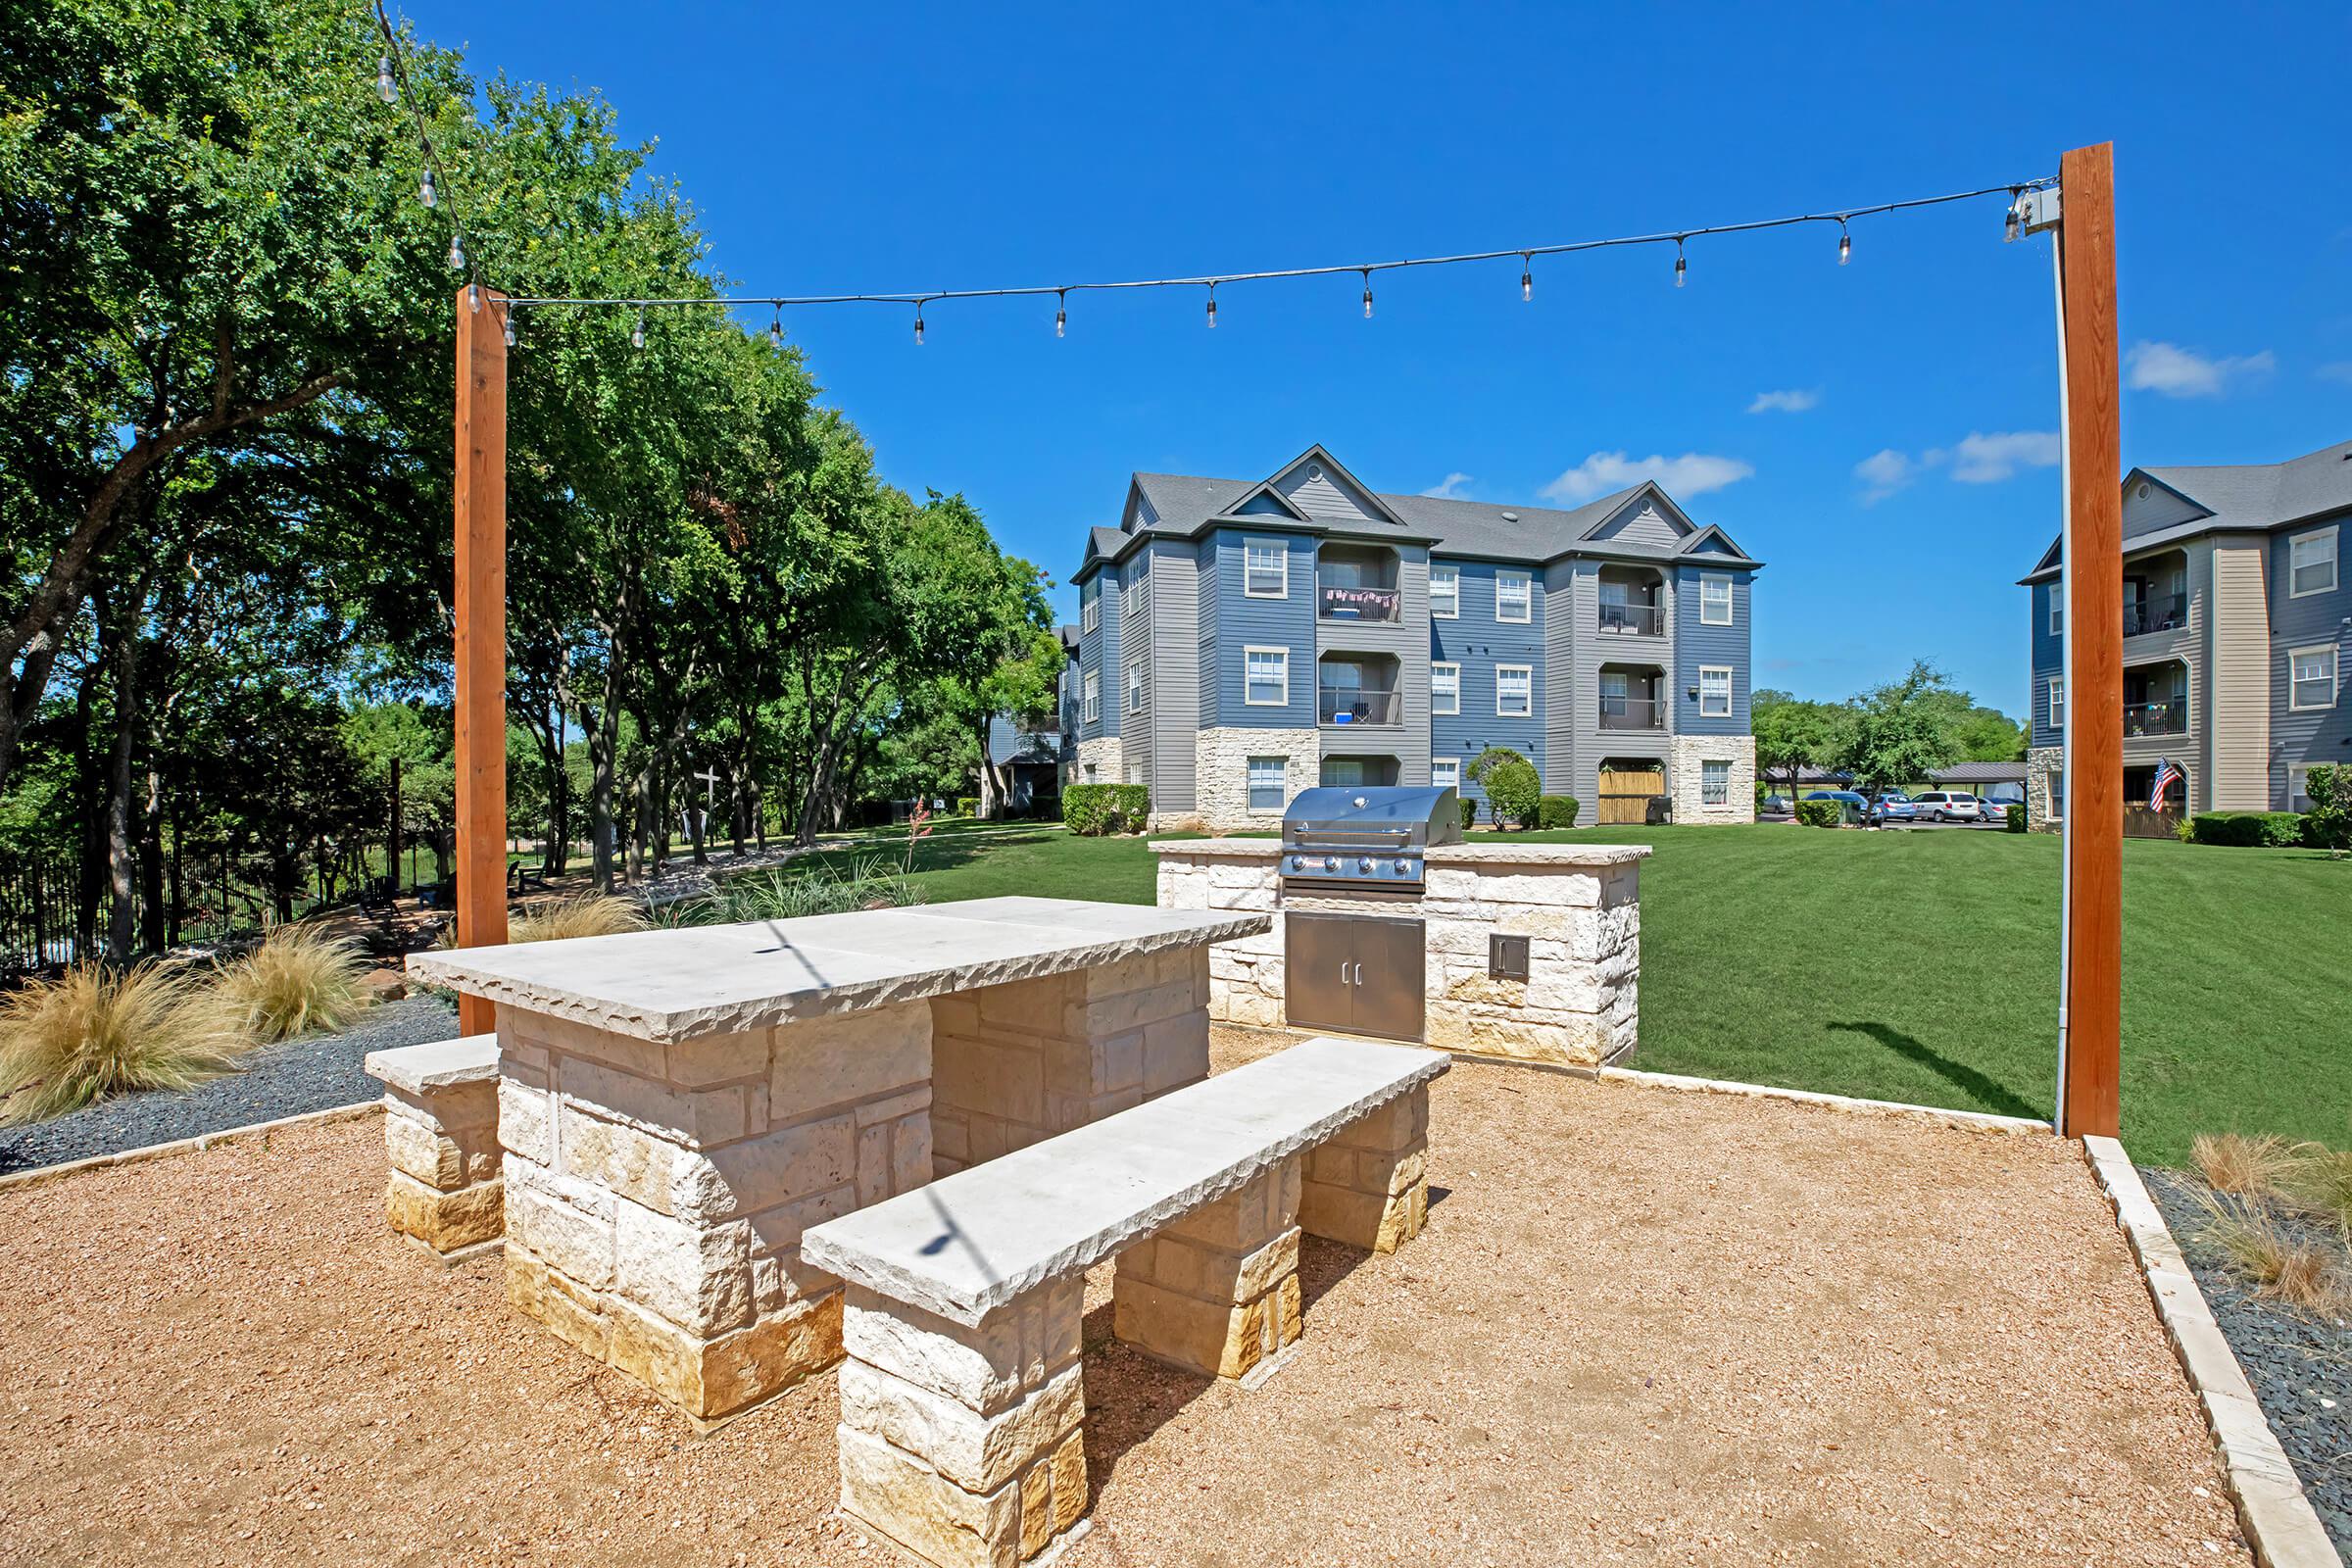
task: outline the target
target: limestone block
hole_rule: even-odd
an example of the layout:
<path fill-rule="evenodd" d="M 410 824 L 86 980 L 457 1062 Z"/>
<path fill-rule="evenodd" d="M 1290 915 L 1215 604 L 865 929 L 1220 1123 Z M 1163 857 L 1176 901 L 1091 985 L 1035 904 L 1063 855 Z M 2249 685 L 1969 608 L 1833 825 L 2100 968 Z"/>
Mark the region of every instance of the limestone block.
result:
<path fill-rule="evenodd" d="M 1318 1182 L 1307 1182 L 1302 1193 L 1298 1224 L 1309 1234 L 1385 1254 L 1418 1235 L 1426 1218 L 1427 1189 L 1424 1181 L 1396 1195 L 1360 1191 Z"/>
<path fill-rule="evenodd" d="M 1053 1534 L 1057 1535 L 1073 1526 L 1084 1513 L 1089 1499 L 1089 1483 L 1082 1431 L 1072 1431 L 1057 1447 L 1051 1460 L 1054 1518 Z"/>
<path fill-rule="evenodd" d="M 933 1001 L 912 1001 L 851 1013 L 778 1025 L 773 1032 L 771 1105 L 814 1110 L 852 1101 L 869 1101 L 918 1085 L 932 1078 Z"/>
<path fill-rule="evenodd" d="M 1418 1146 L 1427 1139 L 1429 1095 L 1423 1086 L 1342 1127 L 1331 1141 L 1346 1148 L 1385 1151 L 1401 1151 Z"/>
<path fill-rule="evenodd" d="M 966 1109 L 983 1108 L 998 1116 L 1041 1126 L 1045 1111 L 1044 1062 L 1035 1046 L 995 1046 L 968 1037 L 939 1041 L 934 1071 L 933 1089 L 937 1102 Z"/>
<path fill-rule="evenodd" d="M 613 1293 L 705 1339 L 741 1327 L 751 1320 L 753 1290 L 749 1253 L 750 1226 L 744 1220 L 709 1227 L 681 1223 L 625 1201 L 618 1205 L 614 1234 Z"/>
<path fill-rule="evenodd" d="M 858 1102 L 854 1111 L 856 1124 L 861 1128 L 878 1122 L 895 1121 L 928 1110 L 933 1101 L 931 1086 L 926 1083 L 897 1093 Z M 771 1106 L 779 1107 L 771 1095 Z"/>
<path fill-rule="evenodd" d="M 987 1494 L 968 1493 L 928 1465 L 883 1441 L 844 1424 L 838 1428 L 841 1475 L 841 1506 L 845 1511 L 938 1568 L 1013 1568 L 1022 1559 L 1021 1484 L 1015 1481 Z"/>
<path fill-rule="evenodd" d="M 1059 1281 L 988 1314 L 978 1327 L 964 1327 L 904 1303 L 890 1301 L 853 1284 L 847 1291 L 843 1343 L 851 1355 L 983 1414 L 995 1414 L 1044 1385 L 1077 1360 L 1080 1345 L 1083 1279 Z"/>
<path fill-rule="evenodd" d="M 675 1213 L 671 1196 L 676 1164 L 691 1156 L 679 1146 L 631 1126 L 606 1120 L 565 1104 L 558 1111 L 558 1169 L 565 1175 L 606 1190 L 659 1214 Z"/>
<path fill-rule="evenodd" d="M 387 1155 L 391 1167 L 439 1192 L 451 1192 L 467 1185 L 499 1178 L 500 1153 L 494 1128 L 476 1125 L 448 1133 L 409 1114 L 404 1108 L 388 1105 L 383 1121 Z"/>
<path fill-rule="evenodd" d="M 415 1238 L 443 1254 L 500 1236 L 504 1232 L 503 1182 L 492 1181 L 451 1192 L 439 1192 L 395 1169 L 388 1174 L 386 1208 L 388 1222 L 394 1231 Z"/>
<path fill-rule="evenodd" d="M 555 1139 L 556 1100 L 547 1089 L 530 1087 L 503 1076 L 498 1086 L 498 1140 L 502 1148 L 543 1167 L 556 1165 Z"/>
<path fill-rule="evenodd" d="M 760 1400 L 838 1361 L 841 1355 L 841 1299 L 837 1293 L 763 1317 L 735 1332 L 705 1340 L 614 1297 L 605 1298 L 609 1362 L 636 1378 L 662 1397 L 699 1419 L 716 1419 Z"/>
<path fill-rule="evenodd" d="M 1251 1252 L 1273 1240 L 1291 1225 L 1300 1192 L 1301 1161 L 1295 1155 L 1254 1178 L 1230 1197 L 1191 1209 L 1165 1225 L 1165 1235 L 1236 1253 Z"/>
<path fill-rule="evenodd" d="M 514 1241 L 587 1289 L 601 1291 L 612 1284 L 614 1242 L 613 1200 L 610 1194 L 578 1193 L 575 1185 L 567 1191 L 561 1180 L 509 1155 L 505 1163 L 505 1224 Z M 601 1211 L 571 1200 L 576 1196 L 601 1204 Z"/>
<path fill-rule="evenodd" d="M 601 1361 L 607 1356 L 607 1333 L 600 1296 L 549 1266 L 519 1245 L 511 1242 L 504 1250 L 506 1293 L 511 1305 L 542 1324 L 560 1338 Z"/>
<path fill-rule="evenodd" d="M 1239 1379 L 1282 1346 L 1270 1333 L 1280 1334 L 1280 1304 L 1263 1296 L 1245 1302 L 1216 1302 L 1175 1292 L 1122 1275 L 1115 1280 L 1113 1301 L 1114 1332 L 1119 1339 L 1158 1358 L 1218 1378 Z"/>
<path fill-rule="evenodd" d="M 1141 1034 L 1142 1085 L 1147 1095 L 1153 1095 L 1205 1078 L 1208 1074 L 1209 1019 L 1205 1008 L 1197 1007 L 1183 1013 L 1147 1024 Z"/>
<path fill-rule="evenodd" d="M 846 1109 L 701 1153 L 680 1152 L 671 1181 L 670 1207 L 679 1217 L 709 1223 L 766 1208 L 855 1181 L 858 1169 L 858 1135 L 854 1113 Z"/>
<path fill-rule="evenodd" d="M 807 1229 L 855 1210 L 858 1202 L 856 1188 L 844 1186 L 751 1216 L 748 1220 L 754 1296 L 757 1310 L 765 1314 L 791 1301 L 823 1294 L 839 1286 L 838 1277 L 803 1260 L 799 1242 Z"/>
<path fill-rule="evenodd" d="M 739 1084 L 717 1088 L 680 1089 L 664 1081 L 633 1075 L 581 1057 L 565 1055 L 555 1058 L 557 1089 L 565 1101 L 695 1149 L 738 1140 L 754 1130 L 755 1087 Z M 765 1086 L 758 1086 L 759 1121 L 765 1119 Z"/>
<path fill-rule="evenodd" d="M 954 1400 L 852 1357 L 841 1364 L 838 1381 L 842 1421 L 922 1460 L 969 1492 L 986 1493 L 1019 1477 L 1052 1453 L 1065 1436 L 1078 1429 L 1085 1415 L 1082 1368 L 1074 1363 L 1038 1390 L 999 1413 L 986 1417 Z"/>
<path fill-rule="evenodd" d="M 500 1008 L 501 1042 L 512 1040 L 516 1048 L 541 1050 L 552 1059 L 571 1056 L 602 1064 L 632 1075 L 660 1080 L 669 1077 L 665 1049 L 661 1043 L 599 1028 L 584 1022 L 541 1012 Z"/>
<path fill-rule="evenodd" d="M 935 1165 L 939 1160 L 968 1161 L 970 1156 L 968 1139 L 969 1126 L 967 1117 L 960 1111 L 935 1110 L 931 1117 L 931 1132 Z"/>
<path fill-rule="evenodd" d="M 930 1119 L 927 1113 L 919 1113 L 898 1119 L 890 1124 L 891 1146 L 891 1171 L 890 1196 L 911 1191 L 930 1182 L 934 1156 Z"/>

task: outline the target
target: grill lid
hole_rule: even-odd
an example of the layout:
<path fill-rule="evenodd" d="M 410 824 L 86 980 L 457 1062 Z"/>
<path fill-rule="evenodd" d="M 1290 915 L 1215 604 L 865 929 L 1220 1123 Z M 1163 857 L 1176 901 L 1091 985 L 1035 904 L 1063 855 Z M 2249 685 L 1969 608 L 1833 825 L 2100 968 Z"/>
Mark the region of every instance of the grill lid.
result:
<path fill-rule="evenodd" d="M 1335 786 L 1304 789 L 1292 801 L 1284 816 L 1284 837 L 1288 844 L 1395 847 L 1460 843 L 1461 827 L 1456 792 L 1453 787 L 1371 786 Z"/>

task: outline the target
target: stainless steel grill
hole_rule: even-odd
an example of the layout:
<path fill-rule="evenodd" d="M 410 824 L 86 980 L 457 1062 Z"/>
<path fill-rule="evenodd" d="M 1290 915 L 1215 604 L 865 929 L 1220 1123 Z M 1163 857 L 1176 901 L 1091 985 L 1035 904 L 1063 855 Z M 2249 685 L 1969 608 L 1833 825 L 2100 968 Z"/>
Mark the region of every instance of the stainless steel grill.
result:
<path fill-rule="evenodd" d="M 1280 870 L 1287 887 L 1337 893 L 1375 888 L 1409 895 L 1420 895 L 1425 883 L 1425 853 L 1428 847 L 1461 842 L 1461 827 L 1456 793 L 1452 787 L 1322 787 L 1302 791 L 1285 811 Z"/>

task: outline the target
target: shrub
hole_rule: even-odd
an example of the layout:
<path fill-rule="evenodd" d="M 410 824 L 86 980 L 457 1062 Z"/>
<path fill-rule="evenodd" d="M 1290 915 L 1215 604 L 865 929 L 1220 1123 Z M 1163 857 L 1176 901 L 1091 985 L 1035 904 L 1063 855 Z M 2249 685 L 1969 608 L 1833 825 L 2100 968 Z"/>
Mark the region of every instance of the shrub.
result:
<path fill-rule="evenodd" d="M 1524 831 L 1535 822 L 1542 791 L 1540 775 L 1532 763 L 1519 760 L 1500 763 L 1490 770 L 1484 783 L 1491 809 L 1498 823 L 1506 819 Z"/>
<path fill-rule="evenodd" d="M 1149 790 L 1143 785 L 1070 785 L 1062 793 L 1063 820 L 1072 832 L 1088 836 L 1123 831 L 1141 831 L 1149 818 Z"/>
<path fill-rule="evenodd" d="M 763 873 L 730 878 L 714 894 L 665 917 L 665 924 L 698 924 L 779 919 L 901 906 L 924 902 L 924 893 L 892 858 L 874 854 L 858 859 L 843 869 L 814 861 L 805 868 L 779 867 Z"/>
<path fill-rule="evenodd" d="M 2207 1215 L 2199 1234 L 2224 1253 L 2231 1269 L 2252 1282 L 2260 1294 L 2311 1311 L 2335 1312 L 2352 1302 L 2352 1291 L 2338 1271 L 2328 1248 L 2290 1236 L 2272 1215 L 2257 1205 L 2240 1200 L 2217 1199 L 2209 1195 L 2202 1201 Z"/>
<path fill-rule="evenodd" d="M 2300 845 L 2305 841 L 2302 814 L 2289 811 L 2271 811 L 2260 813 L 2260 842 L 2266 847 L 2292 847 Z"/>
<path fill-rule="evenodd" d="M 1479 804 L 1475 798 L 1459 797 L 1457 801 L 1461 815 L 1461 824 L 1464 830 L 1468 830 L 1475 825 Z"/>
<path fill-rule="evenodd" d="M 2012 833 L 2024 833 L 2028 831 L 2028 813 L 2026 806 L 2020 803 L 2011 803 L 2005 807 L 2005 830 Z"/>
<path fill-rule="evenodd" d="M 2352 1151 L 2332 1150 L 2314 1142 L 2296 1147 L 2293 1160 L 2279 1180 L 2290 1200 L 2334 1227 L 2348 1246 L 2352 1246 Z"/>
<path fill-rule="evenodd" d="M 23 1123 L 46 1119 L 110 1096 L 140 1089 L 182 1089 L 230 1071 L 257 1042 L 217 990 L 201 986 L 183 972 L 149 963 L 124 971 L 82 965 L 56 981 L 34 980 L 0 999 L 0 1123 Z"/>
<path fill-rule="evenodd" d="M 508 936 L 510 943 L 525 943 L 617 934 L 645 929 L 650 924 L 641 906 L 627 898 L 590 893 L 552 901 L 532 906 L 510 922 Z"/>
<path fill-rule="evenodd" d="M 2182 844 L 2192 843 L 2195 839 L 2195 824 L 2191 818 L 2184 815 L 2176 825 L 2173 836 Z"/>
<path fill-rule="evenodd" d="M 2191 821 L 2193 842 L 2209 845 L 2239 847 L 2252 847 L 2261 843 L 2261 826 L 2258 813 L 2242 812 L 2208 811 L 2195 814 Z"/>
<path fill-rule="evenodd" d="M 1842 820 L 1842 803 L 1833 800 L 1823 801 L 1801 800 L 1793 804 L 1795 820 L 1801 825 L 1810 827 L 1833 828 L 1839 826 Z"/>
<path fill-rule="evenodd" d="M 2318 764 L 2310 768 L 2305 791 L 2314 805 L 2303 820 L 2304 840 L 2310 847 L 2326 849 L 2340 857 L 2352 851 L 2352 766 L 2341 764 Z"/>
<path fill-rule="evenodd" d="M 2218 1191 L 2244 1197 L 2264 1197 L 2277 1193 L 2292 1159 L 2288 1147 L 2278 1137 L 2267 1135 L 2253 1137 L 2230 1133 L 2216 1135 L 2198 1134 L 2192 1141 L 2191 1159 L 2208 1184 Z"/>
<path fill-rule="evenodd" d="M 955 814 L 965 817 L 978 817 L 980 813 L 980 797 L 955 797 Z"/>
<path fill-rule="evenodd" d="M 1574 827 L 1581 808 L 1579 801 L 1573 797 L 1561 795 L 1545 795 L 1540 797 L 1537 807 L 1537 822 L 1541 829 L 1566 829 Z"/>
<path fill-rule="evenodd" d="M 336 936 L 318 923 L 274 926 L 261 946 L 220 974 L 216 987 L 220 1001 L 239 1020 L 240 1026 L 256 1043 L 271 1043 L 314 1030 L 335 1030 L 344 1027 L 372 1003 L 373 997 L 362 982 L 369 964 L 354 939 Z"/>
<path fill-rule="evenodd" d="M 1484 783 L 1489 773 L 1496 767 L 1512 762 L 1526 763 L 1528 760 L 1520 753 L 1508 747 L 1489 746 L 1465 767 L 1465 776 L 1473 782 Z"/>

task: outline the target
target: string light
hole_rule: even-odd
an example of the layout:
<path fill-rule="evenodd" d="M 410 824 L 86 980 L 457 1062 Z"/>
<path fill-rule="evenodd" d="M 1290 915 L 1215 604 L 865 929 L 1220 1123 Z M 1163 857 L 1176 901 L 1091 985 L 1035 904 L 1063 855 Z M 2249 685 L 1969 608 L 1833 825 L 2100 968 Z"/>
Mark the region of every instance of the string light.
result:
<path fill-rule="evenodd" d="M 398 89 L 394 74 L 391 56 L 386 54 L 379 57 L 376 90 L 380 100 L 387 105 L 395 104 L 398 97 Z"/>
<path fill-rule="evenodd" d="M 504 314 L 503 328 L 503 339 L 506 347 L 511 348 L 514 347 L 516 342 L 516 330 L 514 311 L 511 306 Z"/>
<path fill-rule="evenodd" d="M 447 265 L 452 271 L 464 271 L 466 258 L 462 245 L 462 235 L 454 228 L 446 259 Z"/>
<path fill-rule="evenodd" d="M 916 307 L 913 333 L 914 343 L 920 347 L 924 342 L 925 325 L 922 311 L 922 305 L 918 300 Z"/>
<path fill-rule="evenodd" d="M 421 173 L 418 188 L 418 199 L 425 208 L 432 209 L 437 206 L 437 198 L 432 168 L 428 164 Z"/>
<path fill-rule="evenodd" d="M 1847 230 L 1844 220 L 1840 219 L 1840 236 L 1838 244 L 1838 262 L 1840 267 L 1847 266 L 1850 260 L 1851 246 L 1850 234 Z"/>
<path fill-rule="evenodd" d="M 1687 259 L 1684 252 L 1684 238 L 1678 235 L 1675 240 L 1677 247 L 1677 257 L 1674 270 L 1674 286 L 1678 288 L 1685 287 L 1687 282 Z"/>
<path fill-rule="evenodd" d="M 1206 308 L 1206 328 L 1213 330 L 1217 324 L 1217 306 L 1215 296 L 1215 283 L 1208 283 L 1208 294 Z"/>
<path fill-rule="evenodd" d="M 1057 304 L 1054 330 L 1057 339 L 1066 336 L 1066 291 L 1059 291 L 1057 295 Z"/>
<path fill-rule="evenodd" d="M 641 308 L 638 313 L 630 337 L 632 349 L 642 350 L 645 346 L 646 338 L 646 312 Z"/>
<path fill-rule="evenodd" d="M 1361 269 L 1363 280 L 1362 304 L 1364 318 L 1370 319 L 1374 315 L 1373 296 L 1370 280 L 1370 269 Z"/>
<path fill-rule="evenodd" d="M 771 346 L 776 349 L 781 350 L 783 346 L 783 337 L 780 321 L 780 307 L 778 307 L 772 319 L 768 334 Z"/>
<path fill-rule="evenodd" d="M 2003 243 L 2013 243 L 2020 237 L 2022 224 L 2020 209 L 2022 202 L 2022 187 L 2012 186 L 2009 190 L 2011 201 L 2006 216 L 2003 238 Z"/>
<path fill-rule="evenodd" d="M 1524 303 L 1532 301 L 1532 259 L 1523 253 L 1523 270 L 1521 280 L 1522 298 Z"/>

